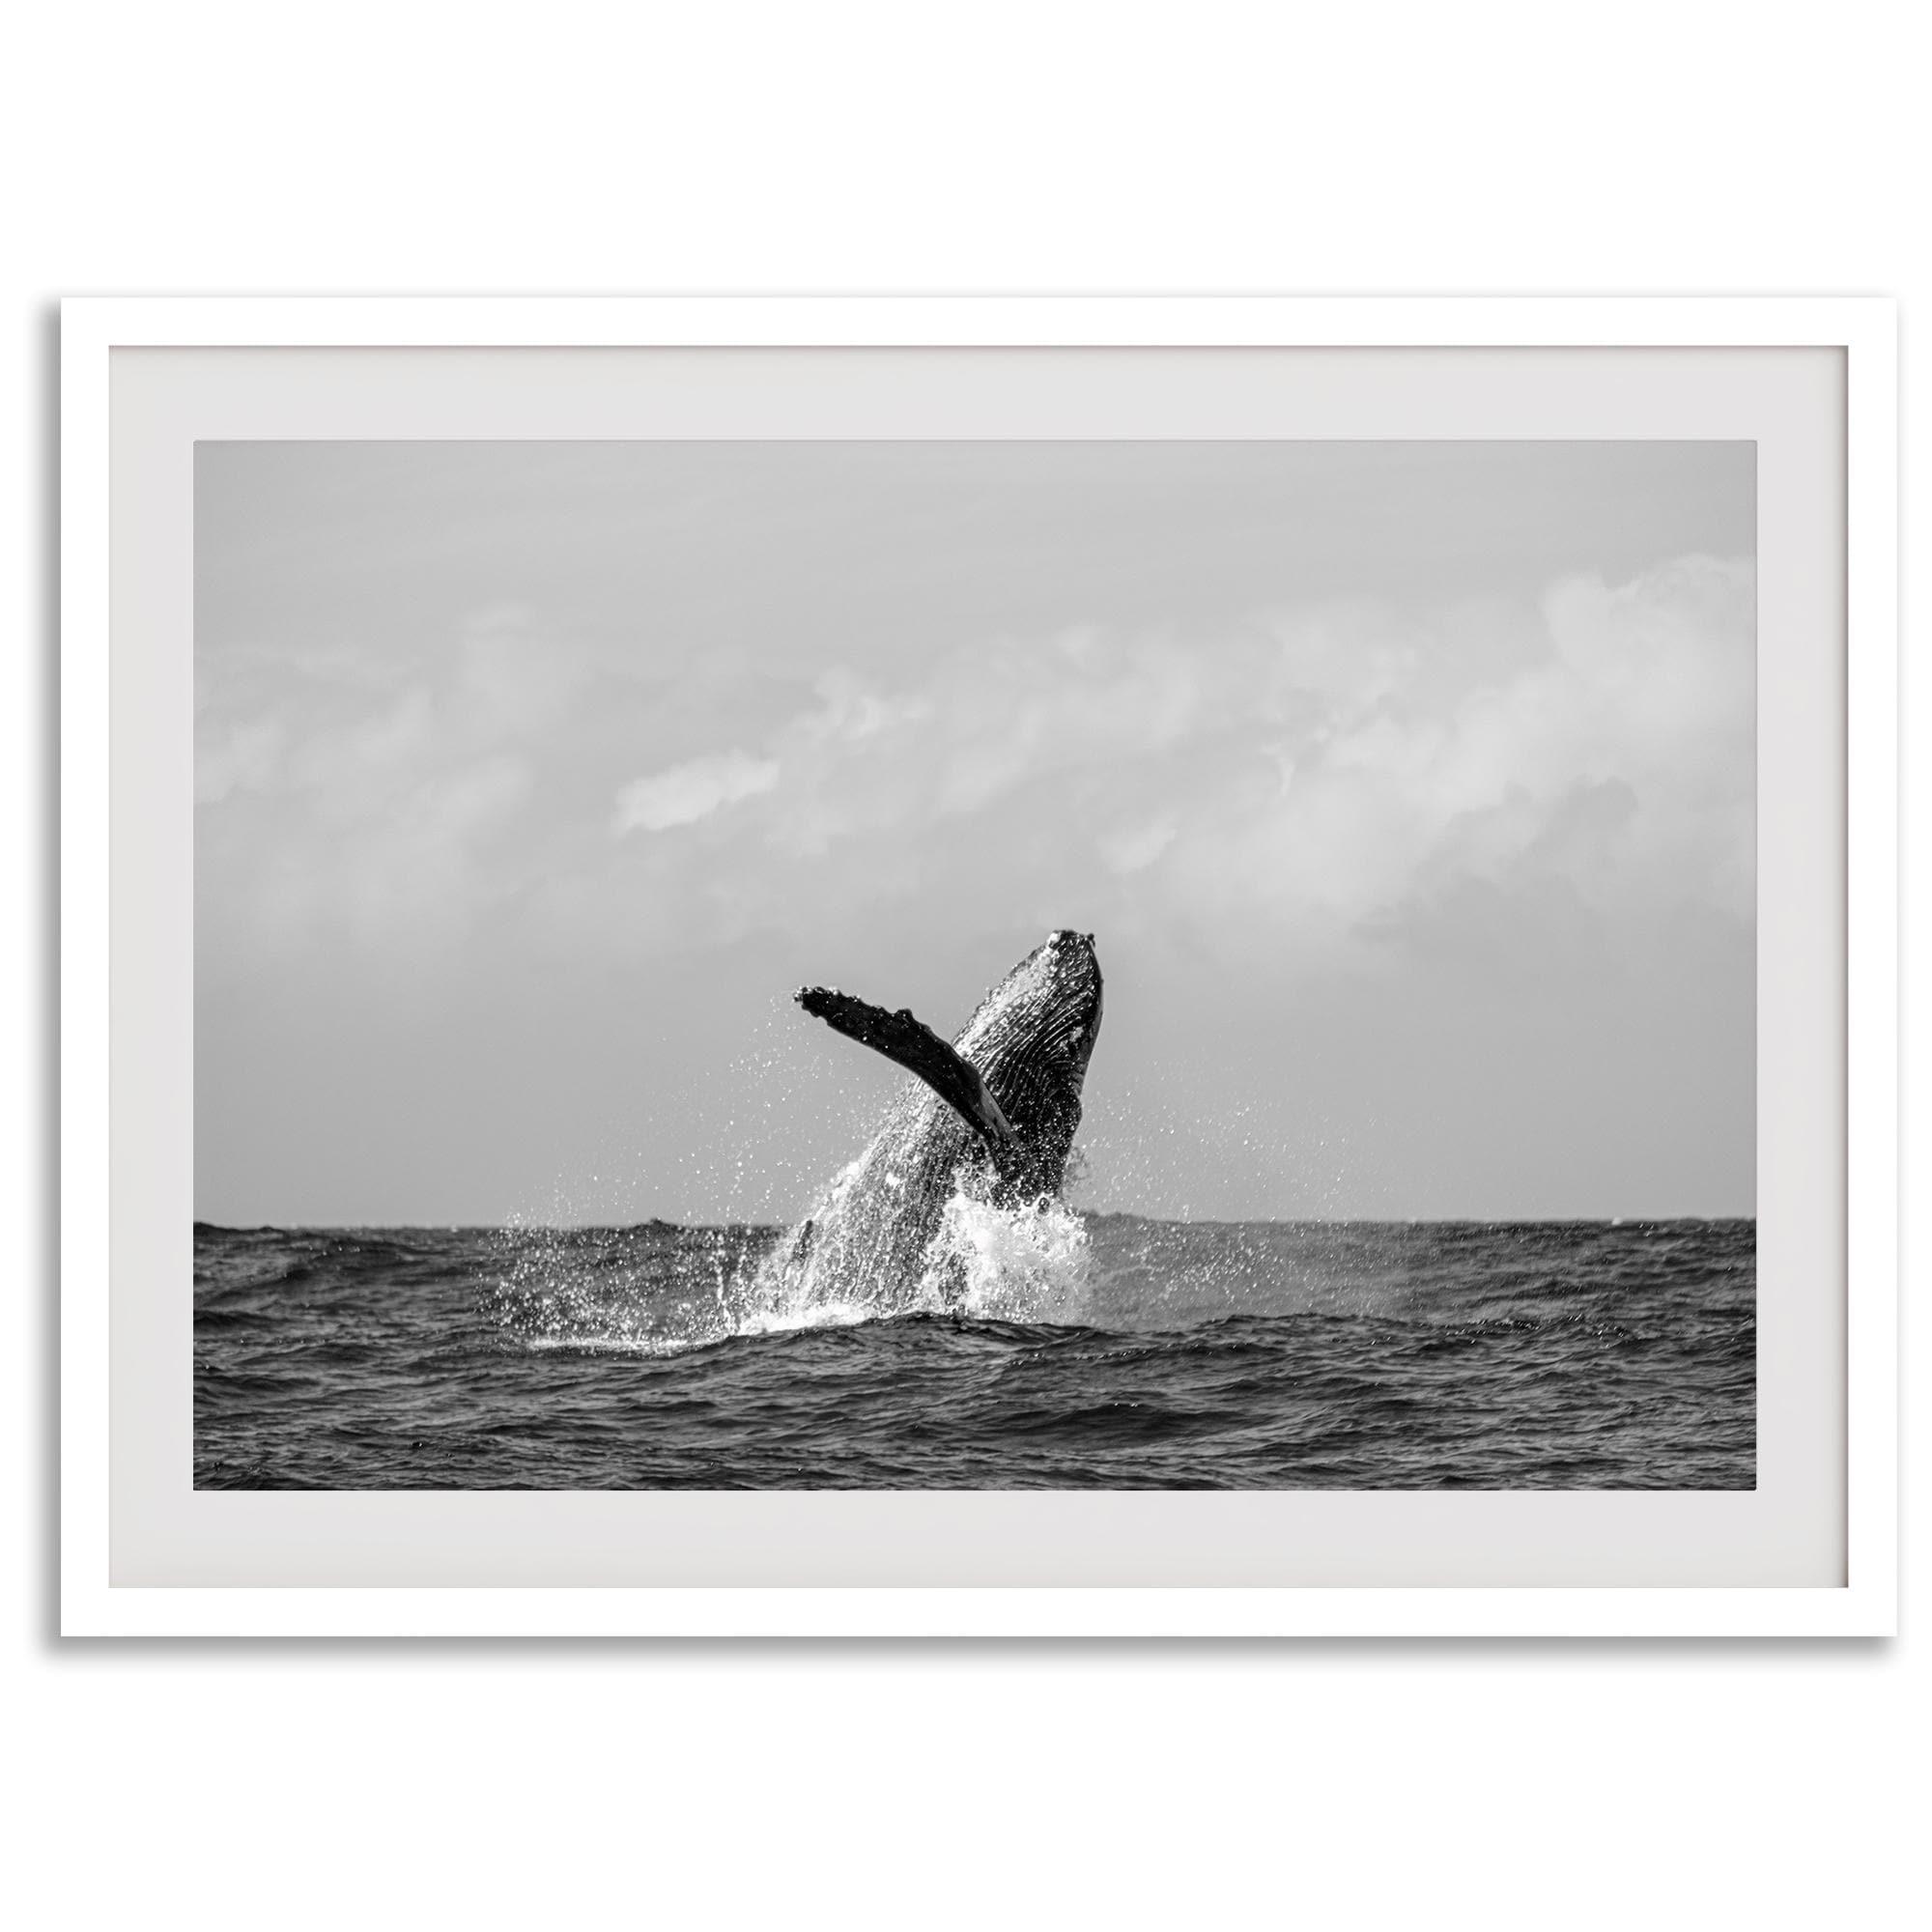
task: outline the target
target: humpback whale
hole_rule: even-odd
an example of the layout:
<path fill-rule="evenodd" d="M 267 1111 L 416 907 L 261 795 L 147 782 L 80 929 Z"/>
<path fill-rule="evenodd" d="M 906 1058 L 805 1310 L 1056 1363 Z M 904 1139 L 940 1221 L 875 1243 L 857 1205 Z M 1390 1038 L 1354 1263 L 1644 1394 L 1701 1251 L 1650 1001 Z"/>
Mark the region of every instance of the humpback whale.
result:
<path fill-rule="evenodd" d="M 890 1011 L 831 987 L 803 987 L 793 996 L 804 1010 L 911 1073 L 869 1145 L 778 1251 L 781 1273 L 798 1290 L 894 1302 L 911 1300 L 935 1265 L 929 1251 L 956 1188 L 1009 1208 L 1058 1196 L 1081 1114 L 1081 1094 L 1102 1012 L 1102 980 L 1092 933 L 1055 931 L 986 994 L 965 1027 L 950 1044 L 907 1010 Z"/>

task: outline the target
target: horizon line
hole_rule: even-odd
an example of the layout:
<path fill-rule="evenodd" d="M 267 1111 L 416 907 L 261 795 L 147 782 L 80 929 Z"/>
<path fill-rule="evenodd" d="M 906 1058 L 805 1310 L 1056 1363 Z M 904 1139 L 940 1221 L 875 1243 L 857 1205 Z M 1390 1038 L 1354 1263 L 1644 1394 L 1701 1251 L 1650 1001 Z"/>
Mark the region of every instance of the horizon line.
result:
<path fill-rule="evenodd" d="M 1162 1216 L 1127 1210 L 1069 1208 L 1079 1219 L 1127 1220 L 1180 1227 L 1321 1226 L 1439 1227 L 1558 1226 L 1639 1226 L 1683 1223 L 1756 1222 L 1756 1211 L 1537 1215 L 1521 1214 L 1458 1215 L 1346 1215 Z M 633 1221 L 512 1219 L 497 1221 L 378 1221 L 345 1222 L 275 1221 L 226 1223 L 194 1217 L 193 1230 L 226 1234 L 419 1232 L 453 1233 L 627 1231 L 651 1227 L 701 1233 L 735 1230 L 781 1232 L 793 1224 L 787 1220 L 682 1221 L 655 1215 Z"/>

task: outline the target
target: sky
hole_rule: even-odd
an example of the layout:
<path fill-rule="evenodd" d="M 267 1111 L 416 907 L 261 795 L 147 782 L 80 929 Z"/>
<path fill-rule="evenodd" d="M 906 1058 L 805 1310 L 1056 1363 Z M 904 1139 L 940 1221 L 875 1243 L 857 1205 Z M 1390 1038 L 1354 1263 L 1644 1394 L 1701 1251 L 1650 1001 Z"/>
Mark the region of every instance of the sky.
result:
<path fill-rule="evenodd" d="M 789 1219 L 865 1143 L 902 1076 L 789 1005 L 801 983 L 835 983 L 955 1033 L 983 990 L 1055 926 L 1094 931 L 1108 991 L 1069 1196 L 1080 1208 L 1198 1217 L 1558 1218 L 1754 1212 L 1754 451 L 1748 443 L 707 442 L 199 444 L 196 461 L 195 1213 L 232 1226 Z"/>

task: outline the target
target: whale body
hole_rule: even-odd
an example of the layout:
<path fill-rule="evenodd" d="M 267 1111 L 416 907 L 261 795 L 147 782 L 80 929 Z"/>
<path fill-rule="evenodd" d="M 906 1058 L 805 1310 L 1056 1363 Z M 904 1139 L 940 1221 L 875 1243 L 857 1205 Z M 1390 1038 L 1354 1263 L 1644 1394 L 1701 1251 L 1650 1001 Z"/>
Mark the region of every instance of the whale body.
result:
<path fill-rule="evenodd" d="M 833 988 L 804 987 L 794 997 L 802 1008 L 845 1036 L 885 1055 L 912 1074 L 868 1146 L 778 1249 L 778 1267 L 795 1292 L 901 1305 L 935 1287 L 933 1246 L 949 1202 L 958 1190 L 1009 1208 L 1057 1198 L 1081 1115 L 1081 1093 L 1102 1015 L 1102 980 L 1092 934 L 1056 930 L 986 994 L 965 1027 L 950 1044 L 904 1009 L 893 1012 Z"/>

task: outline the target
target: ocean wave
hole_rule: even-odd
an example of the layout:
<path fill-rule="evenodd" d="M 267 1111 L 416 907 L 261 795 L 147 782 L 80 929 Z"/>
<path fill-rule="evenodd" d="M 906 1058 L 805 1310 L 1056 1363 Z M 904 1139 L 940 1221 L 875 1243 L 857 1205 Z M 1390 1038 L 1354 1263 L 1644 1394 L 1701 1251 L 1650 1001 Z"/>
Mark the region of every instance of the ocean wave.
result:
<path fill-rule="evenodd" d="M 1754 1480 L 1756 1309 L 1750 1224 L 1509 1225 L 1183 1224 L 994 1206 L 962 1193 L 947 1204 L 909 1296 L 858 1275 L 785 1275 L 779 1230 L 646 1224 L 613 1229 L 202 1231 L 195 1240 L 195 1469 L 203 1486 L 360 1488 L 1749 1488 Z"/>

